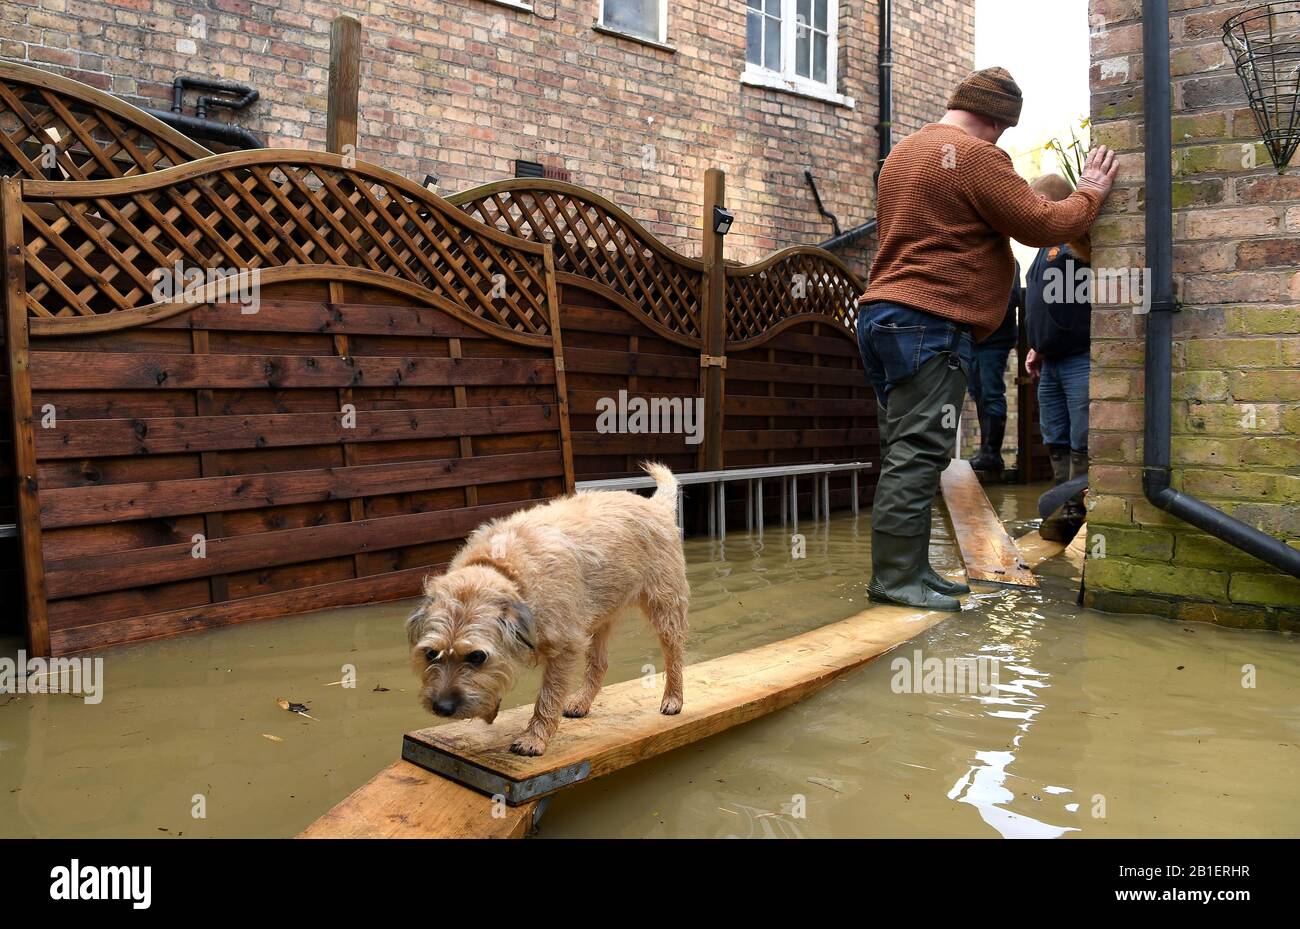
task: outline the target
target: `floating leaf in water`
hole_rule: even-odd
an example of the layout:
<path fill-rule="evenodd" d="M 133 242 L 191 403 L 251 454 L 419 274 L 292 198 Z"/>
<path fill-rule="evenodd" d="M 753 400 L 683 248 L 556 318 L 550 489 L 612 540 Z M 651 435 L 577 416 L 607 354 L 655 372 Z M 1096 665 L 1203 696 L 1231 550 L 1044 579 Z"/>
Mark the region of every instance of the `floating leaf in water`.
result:
<path fill-rule="evenodd" d="M 371 692 L 389 692 L 390 689 L 381 685 L 376 685 Z"/>
<path fill-rule="evenodd" d="M 307 713 L 308 707 L 306 704 L 298 703 L 289 701 L 284 698 L 278 698 L 276 702 L 281 709 L 297 714 L 301 715 L 309 719 L 316 719 Z"/>
<path fill-rule="evenodd" d="M 262 737 L 274 742 L 283 742 L 283 740 L 280 736 L 264 733 L 263 732 Z"/>

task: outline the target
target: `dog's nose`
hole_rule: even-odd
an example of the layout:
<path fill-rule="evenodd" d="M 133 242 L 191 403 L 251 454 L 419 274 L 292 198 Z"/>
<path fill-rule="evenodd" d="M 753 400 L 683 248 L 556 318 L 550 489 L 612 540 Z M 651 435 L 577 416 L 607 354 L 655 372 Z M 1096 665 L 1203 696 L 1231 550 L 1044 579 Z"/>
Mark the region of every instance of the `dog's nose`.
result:
<path fill-rule="evenodd" d="M 449 696 L 440 698 L 433 703 L 434 712 L 439 716 L 448 717 L 454 713 L 460 704 L 459 698 Z"/>

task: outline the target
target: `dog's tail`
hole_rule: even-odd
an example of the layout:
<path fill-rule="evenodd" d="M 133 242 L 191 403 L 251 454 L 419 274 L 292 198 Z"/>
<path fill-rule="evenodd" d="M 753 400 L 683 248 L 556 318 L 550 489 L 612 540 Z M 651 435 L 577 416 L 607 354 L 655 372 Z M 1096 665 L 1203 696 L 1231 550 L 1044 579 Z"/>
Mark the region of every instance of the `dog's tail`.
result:
<path fill-rule="evenodd" d="M 641 467 L 655 480 L 657 487 L 656 491 L 651 499 L 656 502 L 661 503 L 676 511 L 678 491 L 678 482 L 672 472 L 667 466 L 654 462 L 642 462 Z"/>

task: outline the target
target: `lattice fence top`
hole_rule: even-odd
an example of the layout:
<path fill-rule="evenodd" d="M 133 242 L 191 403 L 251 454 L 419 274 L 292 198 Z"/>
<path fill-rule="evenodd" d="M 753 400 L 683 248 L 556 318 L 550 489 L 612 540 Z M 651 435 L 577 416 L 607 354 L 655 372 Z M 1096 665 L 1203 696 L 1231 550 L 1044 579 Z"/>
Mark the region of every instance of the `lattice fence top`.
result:
<path fill-rule="evenodd" d="M 452 196 L 449 201 L 487 224 L 524 239 L 547 243 L 553 248 L 557 274 L 567 274 L 600 284 L 634 304 L 651 320 L 671 333 L 699 339 L 701 332 L 700 288 L 703 272 L 702 263 L 674 252 L 617 206 L 583 188 L 557 181 L 527 178 L 492 183 Z"/>
<path fill-rule="evenodd" d="M 0 174 L 50 180 L 87 180 L 127 176 L 164 169 L 211 155 L 210 151 L 128 103 L 79 82 L 17 64 L 0 62 Z"/>
<path fill-rule="evenodd" d="M 797 246 L 779 252 L 752 266 L 728 266 L 725 296 L 727 339 L 729 343 L 748 342 L 769 333 L 784 320 L 804 315 L 820 315 L 840 324 L 853 334 L 856 323 L 856 299 L 865 289 L 864 282 L 831 253 L 811 246 Z"/>
<path fill-rule="evenodd" d="M 128 311 L 144 317 L 164 306 L 196 302 L 194 288 L 209 296 L 227 287 L 297 275 L 312 267 L 328 266 L 382 275 L 513 332 L 544 337 L 550 330 L 545 247 L 515 239 L 476 221 L 412 182 L 379 168 L 327 153 L 260 149 L 224 154 L 140 177 L 90 182 L 22 182 L 22 223 L 26 251 L 28 316 L 80 320 Z"/>

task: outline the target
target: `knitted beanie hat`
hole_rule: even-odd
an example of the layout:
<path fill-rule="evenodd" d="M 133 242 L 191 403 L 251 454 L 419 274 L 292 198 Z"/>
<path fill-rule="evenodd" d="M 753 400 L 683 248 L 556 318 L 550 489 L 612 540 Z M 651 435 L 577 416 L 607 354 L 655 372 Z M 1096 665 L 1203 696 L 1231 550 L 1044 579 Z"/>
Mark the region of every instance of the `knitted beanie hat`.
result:
<path fill-rule="evenodd" d="M 1008 126 L 1014 126 L 1018 124 L 1023 102 L 1021 91 L 1009 72 L 999 66 L 973 72 L 959 84 L 948 101 L 947 108 L 972 112 Z"/>

